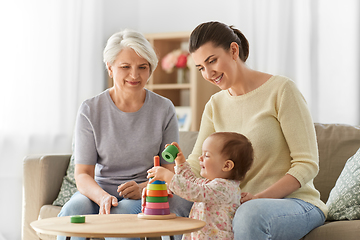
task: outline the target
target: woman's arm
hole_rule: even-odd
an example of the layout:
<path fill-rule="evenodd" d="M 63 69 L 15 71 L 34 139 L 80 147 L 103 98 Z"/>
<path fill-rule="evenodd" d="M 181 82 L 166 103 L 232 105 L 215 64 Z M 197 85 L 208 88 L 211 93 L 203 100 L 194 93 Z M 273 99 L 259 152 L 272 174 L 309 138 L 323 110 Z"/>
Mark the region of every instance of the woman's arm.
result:
<path fill-rule="evenodd" d="M 202 153 L 202 145 L 205 139 L 210 135 L 215 132 L 214 126 L 212 118 L 213 112 L 212 114 L 211 98 L 208 103 L 205 106 L 205 108 L 202 116 L 201 121 L 199 132 L 197 139 L 191 154 L 188 157 L 187 161 L 190 165 L 192 170 L 194 173 L 196 177 L 201 177 L 200 174 L 200 168 L 199 159 L 198 159 Z"/>
<path fill-rule="evenodd" d="M 99 205 L 100 209 L 98 214 L 110 214 L 110 210 L 112 206 L 117 206 L 118 202 L 116 197 L 109 194 L 105 191 L 98 185 L 94 179 L 94 175 L 95 165 L 75 164 L 75 174 L 74 172 L 77 187 L 80 193 L 81 193 Z"/>
<path fill-rule="evenodd" d="M 294 177 L 288 174 L 287 174 L 279 180 L 268 188 L 261 192 L 257 194 L 253 195 L 249 193 L 242 193 L 241 203 L 243 203 L 252 199 L 263 198 L 276 198 L 280 199 L 285 197 L 287 196 L 301 187 L 301 186 L 298 180 Z"/>

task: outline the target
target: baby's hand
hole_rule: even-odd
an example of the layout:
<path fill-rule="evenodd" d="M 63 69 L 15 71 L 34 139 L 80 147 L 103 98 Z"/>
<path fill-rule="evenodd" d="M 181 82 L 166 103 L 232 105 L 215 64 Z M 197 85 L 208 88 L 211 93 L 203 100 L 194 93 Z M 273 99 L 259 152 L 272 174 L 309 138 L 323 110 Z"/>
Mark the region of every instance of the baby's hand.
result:
<path fill-rule="evenodd" d="M 177 147 L 179 151 L 179 154 L 178 152 L 176 159 L 175 157 L 175 161 L 176 165 L 179 165 L 185 162 L 186 160 L 182 152 L 178 143 L 174 142 L 170 144 L 173 145 Z M 167 144 L 166 147 L 168 146 Z"/>
<path fill-rule="evenodd" d="M 142 199 L 141 211 L 144 212 L 144 209 L 146 205 L 146 188 L 143 188 L 142 192 L 142 196 L 141 201 Z"/>
<path fill-rule="evenodd" d="M 156 166 L 148 170 L 147 173 L 148 173 L 147 178 L 152 178 L 149 182 L 149 184 L 153 183 L 156 180 L 164 181 L 169 184 L 171 181 L 171 180 L 174 175 L 174 173 L 167 169 L 163 167 Z"/>

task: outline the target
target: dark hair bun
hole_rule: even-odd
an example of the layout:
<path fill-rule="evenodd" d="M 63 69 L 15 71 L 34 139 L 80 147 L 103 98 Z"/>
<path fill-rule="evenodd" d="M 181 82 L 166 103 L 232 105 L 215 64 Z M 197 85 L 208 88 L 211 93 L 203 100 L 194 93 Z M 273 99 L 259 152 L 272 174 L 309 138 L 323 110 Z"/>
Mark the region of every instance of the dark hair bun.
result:
<path fill-rule="evenodd" d="M 244 34 L 239 30 L 235 28 L 233 27 L 235 26 L 230 26 L 230 27 L 234 32 L 240 40 L 241 46 L 240 46 L 242 50 L 243 54 L 242 59 L 244 62 L 246 61 L 249 55 L 249 43 Z"/>

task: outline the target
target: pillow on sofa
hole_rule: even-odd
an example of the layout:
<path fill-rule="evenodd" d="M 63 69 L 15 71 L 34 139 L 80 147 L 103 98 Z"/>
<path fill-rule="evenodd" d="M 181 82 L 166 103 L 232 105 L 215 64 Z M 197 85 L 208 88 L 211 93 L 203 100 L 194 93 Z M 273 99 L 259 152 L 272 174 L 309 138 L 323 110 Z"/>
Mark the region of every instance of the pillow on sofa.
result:
<path fill-rule="evenodd" d="M 77 190 L 76 184 L 74 176 L 75 165 L 74 162 L 74 154 L 73 154 L 70 159 L 69 165 L 66 174 L 63 178 L 63 180 L 61 188 L 57 198 L 53 203 L 53 205 L 59 206 L 63 206 L 71 197 Z"/>
<path fill-rule="evenodd" d="M 353 156 L 348 159 L 334 187 L 331 191 L 328 200 L 326 204 L 329 207 L 328 220 L 349 220 L 360 219 L 360 148 Z"/>

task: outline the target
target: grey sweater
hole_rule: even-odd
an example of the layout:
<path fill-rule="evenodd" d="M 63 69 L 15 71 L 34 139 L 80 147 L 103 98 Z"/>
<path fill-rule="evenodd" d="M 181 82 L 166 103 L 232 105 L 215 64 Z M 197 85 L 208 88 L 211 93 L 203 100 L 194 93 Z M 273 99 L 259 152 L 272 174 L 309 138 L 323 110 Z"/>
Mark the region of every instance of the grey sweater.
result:
<path fill-rule="evenodd" d="M 150 91 L 146 90 L 146 96 L 144 104 L 137 112 L 123 112 L 116 107 L 109 94 L 109 90 L 106 90 L 100 94 L 83 102 L 79 109 L 76 122 L 75 133 L 75 164 L 95 165 L 95 180 L 101 187 L 111 195 L 118 196 L 117 190 L 117 186 L 125 182 L 133 180 L 138 183 L 147 181 L 147 170 L 153 166 L 153 157 L 159 155 L 161 159 L 161 164 L 169 163 L 162 159 L 161 153 L 166 144 L 179 140 L 179 136 L 178 125 L 174 106 L 170 100 Z"/>

